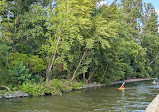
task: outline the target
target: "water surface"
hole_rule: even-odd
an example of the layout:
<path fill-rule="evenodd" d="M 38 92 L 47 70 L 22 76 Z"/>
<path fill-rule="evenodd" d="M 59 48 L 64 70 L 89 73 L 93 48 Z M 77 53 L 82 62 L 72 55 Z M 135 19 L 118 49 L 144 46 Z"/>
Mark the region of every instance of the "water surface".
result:
<path fill-rule="evenodd" d="M 141 82 L 137 82 L 127 83 L 125 85 L 125 91 L 120 91 L 116 88 L 120 88 L 120 84 L 109 86 L 92 88 L 73 91 L 68 93 L 63 94 L 63 96 L 52 96 L 32 97 L 23 98 L 7 99 L 0 99 L 0 112 L 144 112 L 145 109 L 159 92 L 159 86 L 158 84 L 154 85 L 151 84 L 151 81 L 139 81 Z"/>

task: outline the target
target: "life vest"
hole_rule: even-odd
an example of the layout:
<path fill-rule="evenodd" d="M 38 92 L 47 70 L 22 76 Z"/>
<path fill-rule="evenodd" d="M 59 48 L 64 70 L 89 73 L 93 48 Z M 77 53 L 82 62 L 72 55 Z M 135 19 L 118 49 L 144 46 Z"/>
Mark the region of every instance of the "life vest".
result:
<path fill-rule="evenodd" d="M 124 85 L 122 85 L 121 88 L 124 88 Z"/>

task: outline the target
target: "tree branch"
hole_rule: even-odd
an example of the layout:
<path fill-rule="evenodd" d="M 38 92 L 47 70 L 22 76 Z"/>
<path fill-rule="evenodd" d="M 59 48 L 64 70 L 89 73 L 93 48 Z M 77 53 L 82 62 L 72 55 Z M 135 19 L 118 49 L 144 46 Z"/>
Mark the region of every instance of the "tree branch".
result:
<path fill-rule="evenodd" d="M 0 86 L 3 87 L 7 89 L 11 94 L 13 94 L 9 87 L 2 85 Z"/>
<path fill-rule="evenodd" d="M 155 62 L 158 58 L 159 52 L 158 52 L 154 60 L 150 62 L 152 63 L 149 64 L 150 67 L 151 65 L 151 64 Z"/>
<path fill-rule="evenodd" d="M 84 52 L 82 57 L 79 62 L 73 75 L 70 81 L 73 81 L 75 77 L 77 77 L 76 73 L 79 68 L 81 65 L 82 61 L 85 56 L 87 52 L 87 48 L 85 51 L 86 52 Z"/>

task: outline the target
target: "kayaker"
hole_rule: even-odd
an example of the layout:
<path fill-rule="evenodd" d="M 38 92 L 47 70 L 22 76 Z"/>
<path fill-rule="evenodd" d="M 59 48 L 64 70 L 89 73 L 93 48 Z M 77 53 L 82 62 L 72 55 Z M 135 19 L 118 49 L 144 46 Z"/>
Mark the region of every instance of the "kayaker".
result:
<path fill-rule="evenodd" d="M 120 88 L 117 89 L 122 90 L 126 89 L 124 87 L 125 82 L 123 82 Z"/>
<path fill-rule="evenodd" d="M 125 82 L 123 82 L 120 88 L 124 88 L 124 86 Z"/>
<path fill-rule="evenodd" d="M 152 83 L 152 84 L 156 84 L 156 83 L 155 79 Z"/>

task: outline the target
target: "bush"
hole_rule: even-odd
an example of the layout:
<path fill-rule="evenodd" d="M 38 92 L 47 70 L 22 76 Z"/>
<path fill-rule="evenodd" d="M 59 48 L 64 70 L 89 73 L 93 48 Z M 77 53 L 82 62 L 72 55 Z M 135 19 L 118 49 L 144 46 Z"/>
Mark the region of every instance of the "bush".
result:
<path fill-rule="evenodd" d="M 58 79 L 54 79 L 52 80 L 48 82 L 47 81 L 47 85 L 46 83 L 47 87 L 53 88 L 54 86 L 55 90 L 61 91 L 59 92 L 63 93 L 61 92 L 67 92 L 72 90 L 72 83 L 68 81 L 63 79 L 59 80 Z"/>
<path fill-rule="evenodd" d="M 36 96 L 44 95 L 48 94 L 55 95 L 62 95 L 63 92 L 68 92 L 72 90 L 73 89 L 79 89 L 81 88 L 83 84 L 82 83 L 74 82 L 76 81 L 72 82 L 69 81 L 64 79 L 58 80 L 59 79 L 55 79 L 47 82 L 39 83 L 38 84 L 34 82 L 34 83 L 32 82 L 24 83 L 17 88 L 20 89 L 25 92 L 31 95 Z"/>
<path fill-rule="evenodd" d="M 39 84 L 28 82 L 29 83 L 24 83 L 17 88 L 20 89 L 25 92 L 29 94 L 30 95 L 37 96 L 44 95 L 45 87 Z"/>
<path fill-rule="evenodd" d="M 72 84 L 73 86 L 72 82 L 71 82 L 67 80 L 62 79 L 58 81 L 58 85 L 60 90 L 62 91 L 60 92 L 68 92 L 72 90 L 73 88 Z"/>
<path fill-rule="evenodd" d="M 53 86 L 51 86 L 45 83 L 40 83 L 30 82 L 26 82 L 28 83 L 23 83 L 23 84 L 18 86 L 18 90 L 19 89 L 29 94 L 30 95 L 35 96 L 39 96 L 48 94 L 55 95 L 62 95 L 62 92 L 61 94 L 60 89 L 58 89 Z"/>
<path fill-rule="evenodd" d="M 85 83 L 73 82 L 73 89 L 81 89 L 84 84 Z"/>
<path fill-rule="evenodd" d="M 57 83 L 58 83 L 58 79 L 55 79 L 48 82 L 45 82 L 45 92 L 46 94 L 57 95 L 62 95 L 62 92 L 61 92 Z"/>
<path fill-rule="evenodd" d="M 9 68 L 8 72 L 9 78 L 9 80 L 10 78 L 9 83 L 17 85 L 15 84 L 23 84 L 21 83 L 26 82 L 30 80 L 31 74 L 27 73 L 30 71 L 27 69 L 26 68 L 23 64 L 23 62 L 19 62 L 21 63 L 17 63 Z"/>
<path fill-rule="evenodd" d="M 31 79 L 31 81 L 36 83 L 43 82 L 45 80 L 44 77 L 40 76 L 42 75 L 36 74 L 34 75 L 32 75 L 30 79 Z"/>

